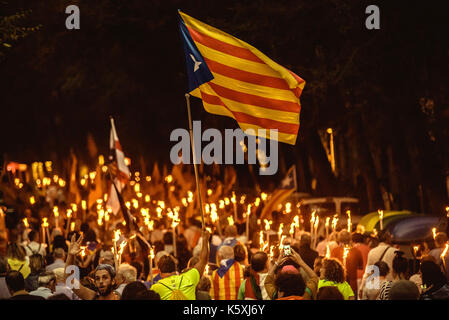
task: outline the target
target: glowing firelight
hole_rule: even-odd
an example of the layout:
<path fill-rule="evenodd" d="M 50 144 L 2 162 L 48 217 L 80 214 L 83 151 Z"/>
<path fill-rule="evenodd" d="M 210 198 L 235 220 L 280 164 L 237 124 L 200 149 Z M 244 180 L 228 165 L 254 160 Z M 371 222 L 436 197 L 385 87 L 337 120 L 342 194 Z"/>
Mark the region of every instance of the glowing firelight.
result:
<path fill-rule="evenodd" d="M 268 200 L 267 199 L 267 193 L 262 192 L 261 195 L 261 199 L 264 201 Z"/>
<path fill-rule="evenodd" d="M 265 226 L 265 230 L 268 231 L 272 228 L 271 227 L 270 225 L 272 224 L 272 221 L 268 221 L 267 219 L 264 219 Z"/>
<path fill-rule="evenodd" d="M 32 195 L 29 199 L 30 204 L 33 205 L 35 204 L 35 197 L 33 196 Z"/>
<path fill-rule="evenodd" d="M 434 228 L 436 227 L 432 228 L 433 238 L 435 241 L 437 233 L 436 232 L 436 228 Z"/>
<path fill-rule="evenodd" d="M 343 265 L 346 266 L 346 261 L 349 251 L 349 247 L 347 246 L 344 247 L 343 258 Z"/>
<path fill-rule="evenodd" d="M 290 202 L 289 202 L 287 203 L 286 203 L 285 207 L 285 211 L 287 214 L 291 212 L 291 206 L 292 206 Z"/>
<path fill-rule="evenodd" d="M 23 221 L 25 227 L 28 228 L 29 226 L 29 224 L 27 218 L 24 218 Z"/>
<path fill-rule="evenodd" d="M 330 248 L 328 243 L 326 246 L 326 253 L 325 258 L 328 259 L 331 257 L 330 252 Z"/>
<path fill-rule="evenodd" d="M 234 220 L 232 216 L 228 216 L 230 217 L 227 217 L 228 223 L 230 226 L 234 225 Z"/>
<path fill-rule="evenodd" d="M 49 227 L 48 221 L 47 223 L 48 218 L 43 218 L 42 227 L 45 228 Z"/>
<path fill-rule="evenodd" d="M 442 261 L 446 262 L 445 261 L 445 257 L 447 253 L 449 247 L 449 243 L 446 243 L 445 248 L 440 257 L 441 257 Z"/>
<path fill-rule="evenodd" d="M 262 229 L 259 233 L 259 242 L 260 248 L 262 248 L 264 243 L 264 238 Z"/>
<path fill-rule="evenodd" d="M 56 205 L 53 209 L 54 217 L 57 218 L 59 217 L 59 211 L 57 206 Z"/>
<path fill-rule="evenodd" d="M 75 224 L 75 222 L 71 222 L 70 227 L 70 231 L 74 231 L 75 229 L 76 222 Z"/>
<path fill-rule="evenodd" d="M 346 212 L 348 216 L 347 222 L 347 226 L 348 232 L 351 232 L 352 229 L 351 214 L 350 210 L 347 210 Z"/>
<path fill-rule="evenodd" d="M 278 234 L 280 237 L 283 233 L 283 229 L 284 225 L 282 222 L 279 227 Z"/>

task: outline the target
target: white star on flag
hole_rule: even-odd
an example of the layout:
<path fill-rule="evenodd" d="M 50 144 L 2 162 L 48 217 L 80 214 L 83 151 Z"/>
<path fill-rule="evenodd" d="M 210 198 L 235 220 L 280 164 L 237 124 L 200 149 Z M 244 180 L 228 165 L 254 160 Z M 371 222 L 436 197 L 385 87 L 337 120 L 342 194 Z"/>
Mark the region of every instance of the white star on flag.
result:
<path fill-rule="evenodd" d="M 196 61 L 194 56 L 191 54 L 190 55 L 190 56 L 194 62 L 195 66 L 194 64 L 194 72 L 195 72 L 199 69 L 199 65 L 203 62 Z"/>

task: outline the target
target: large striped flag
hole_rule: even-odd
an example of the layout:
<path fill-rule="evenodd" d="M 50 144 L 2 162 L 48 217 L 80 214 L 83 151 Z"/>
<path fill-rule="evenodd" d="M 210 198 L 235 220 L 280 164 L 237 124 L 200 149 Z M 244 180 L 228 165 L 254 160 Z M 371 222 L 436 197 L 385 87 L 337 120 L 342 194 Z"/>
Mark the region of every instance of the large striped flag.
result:
<path fill-rule="evenodd" d="M 113 182 L 110 186 L 108 200 L 106 206 L 111 209 L 113 214 L 116 215 L 120 209 L 120 201 L 117 192 L 121 193 L 123 189 L 129 180 L 130 176 L 130 172 L 125 162 L 125 156 L 121 146 L 119 140 L 115 127 L 114 121 L 111 116 L 110 145 L 110 153 L 109 160 L 116 163 L 117 169 L 117 174 L 113 178 Z"/>
<path fill-rule="evenodd" d="M 289 170 L 284 178 L 281 182 L 280 186 L 274 191 L 269 200 L 265 205 L 261 213 L 260 219 L 263 219 L 271 215 L 271 213 L 277 209 L 278 204 L 282 203 L 286 199 L 297 189 L 296 176 L 296 167 L 294 164 Z"/>
<path fill-rule="evenodd" d="M 305 85 L 305 81 L 292 72 L 273 61 L 258 50 L 245 42 L 193 18 L 179 11 L 180 17 L 180 29 L 185 52 L 190 94 L 201 99 L 205 110 L 211 113 L 230 117 L 235 119 L 242 130 L 254 129 L 257 135 L 257 129 L 278 129 L 278 141 L 294 145 L 298 134 L 300 118 L 300 96 Z M 265 137 L 270 138 L 268 133 Z"/>

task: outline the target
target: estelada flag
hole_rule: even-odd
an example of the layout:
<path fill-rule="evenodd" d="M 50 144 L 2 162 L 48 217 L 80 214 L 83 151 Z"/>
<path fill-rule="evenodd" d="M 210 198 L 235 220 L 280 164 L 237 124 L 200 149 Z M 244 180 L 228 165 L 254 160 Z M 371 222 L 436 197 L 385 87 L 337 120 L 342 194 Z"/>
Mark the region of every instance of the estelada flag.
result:
<path fill-rule="evenodd" d="M 117 193 L 121 193 L 123 188 L 125 187 L 130 178 L 130 172 L 125 162 L 125 156 L 120 143 L 115 127 L 114 121 L 111 116 L 110 147 L 110 154 L 109 158 L 111 162 L 115 162 L 117 167 L 117 175 L 113 179 L 114 183 L 110 185 L 109 189 L 109 193 L 108 200 L 106 206 L 112 209 L 112 213 L 116 216 L 120 208 L 120 202 Z"/>
<path fill-rule="evenodd" d="M 267 129 L 266 137 L 270 138 L 268 129 L 278 129 L 278 141 L 294 145 L 298 134 L 300 119 L 300 96 L 306 82 L 291 71 L 273 61 L 258 50 L 245 42 L 193 18 L 179 11 L 179 25 L 185 53 L 188 79 L 188 90 L 190 94 L 201 99 L 205 110 L 211 113 L 230 117 L 235 119 L 242 130 L 253 129 L 257 135 L 257 129 Z M 259 131 L 259 136 L 264 134 Z"/>
<path fill-rule="evenodd" d="M 261 214 L 260 219 L 263 219 L 271 215 L 271 213 L 277 209 L 277 205 L 281 203 L 286 199 L 297 189 L 296 176 L 296 167 L 294 164 L 288 171 L 285 177 L 281 182 L 280 186 L 275 190 L 266 204 L 262 210 Z"/>

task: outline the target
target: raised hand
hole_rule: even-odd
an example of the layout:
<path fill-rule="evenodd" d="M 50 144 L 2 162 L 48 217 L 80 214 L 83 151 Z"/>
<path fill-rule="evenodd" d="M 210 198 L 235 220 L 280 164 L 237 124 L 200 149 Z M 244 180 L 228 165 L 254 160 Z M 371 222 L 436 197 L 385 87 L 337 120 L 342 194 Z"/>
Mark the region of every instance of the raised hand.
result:
<path fill-rule="evenodd" d="M 292 248 L 291 247 L 292 256 L 296 261 L 299 264 L 303 264 L 304 262 L 300 255 Z"/>
<path fill-rule="evenodd" d="M 71 240 L 70 245 L 68 249 L 68 254 L 71 255 L 75 256 L 79 254 L 82 250 L 81 248 L 81 244 L 83 240 L 83 235 L 80 236 L 78 240 L 76 240 L 76 234 L 73 234 Z"/>

